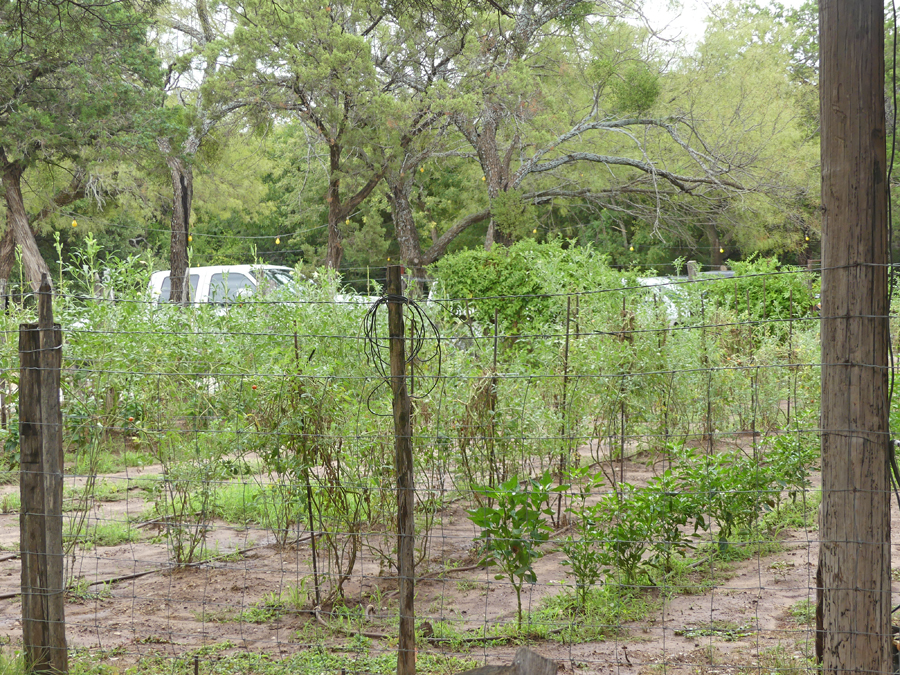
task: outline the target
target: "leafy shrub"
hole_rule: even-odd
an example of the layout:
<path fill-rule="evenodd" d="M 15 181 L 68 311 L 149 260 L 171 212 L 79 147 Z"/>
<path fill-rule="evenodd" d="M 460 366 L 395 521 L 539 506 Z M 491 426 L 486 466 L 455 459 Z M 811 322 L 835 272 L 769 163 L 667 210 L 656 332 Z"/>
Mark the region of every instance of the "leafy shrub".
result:
<path fill-rule="evenodd" d="M 519 333 L 542 329 L 564 321 L 566 306 L 565 294 L 581 291 L 620 288 L 629 285 L 622 280 L 631 276 L 612 270 L 608 265 L 608 258 L 588 247 L 569 246 L 562 239 L 539 244 L 532 240 L 524 240 L 508 248 L 494 247 L 489 251 L 479 249 L 463 251 L 446 256 L 431 270 L 436 274 L 443 297 L 449 299 L 454 313 L 472 319 L 483 326 L 493 325 L 495 311 L 505 332 Z M 615 306 L 617 300 L 611 298 L 611 305 Z"/>
<path fill-rule="evenodd" d="M 819 282 L 818 278 L 798 267 L 780 265 L 776 258 L 762 258 L 754 255 L 745 261 L 733 261 L 729 263 L 736 275 L 728 284 L 720 282 L 701 284 L 711 300 L 720 306 L 746 316 L 753 321 L 771 320 L 784 321 L 812 315 L 818 302 Z"/>
<path fill-rule="evenodd" d="M 777 491 L 774 470 L 755 457 L 743 452 L 714 454 L 699 454 L 689 448 L 683 448 L 678 454 L 680 460 L 674 468 L 674 474 L 686 497 L 694 500 L 692 508 L 696 514 L 696 524 L 699 529 L 709 530 L 712 525 L 716 526 L 719 548 L 725 550 L 737 533 L 748 533 L 764 511 L 775 505 Z"/>

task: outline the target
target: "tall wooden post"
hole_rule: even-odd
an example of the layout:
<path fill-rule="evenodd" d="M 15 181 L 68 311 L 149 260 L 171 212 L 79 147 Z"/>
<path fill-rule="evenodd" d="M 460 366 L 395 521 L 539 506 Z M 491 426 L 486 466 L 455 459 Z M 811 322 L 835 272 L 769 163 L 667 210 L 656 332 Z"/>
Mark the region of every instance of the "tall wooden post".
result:
<path fill-rule="evenodd" d="M 400 266 L 389 266 L 387 270 L 388 316 L 388 326 L 390 342 L 390 363 L 395 435 L 395 464 L 397 476 L 399 601 L 400 614 L 397 675 L 414 675 L 416 671 L 415 655 L 414 566 L 414 487 L 412 445 L 411 408 L 406 382 L 405 340 Z"/>
<path fill-rule="evenodd" d="M 21 324 L 19 342 L 20 364 L 19 402 L 20 441 L 20 489 L 22 509 L 20 518 L 21 578 L 24 647 L 26 671 L 32 673 L 67 673 L 67 655 L 64 610 L 64 576 L 62 532 L 63 454 L 61 435 L 62 422 L 59 395 L 61 359 L 61 331 L 59 325 L 53 323 L 51 286 L 45 273 L 39 292 L 39 324 Z"/>
<path fill-rule="evenodd" d="M 823 218 L 821 339 L 822 345 L 822 506 L 820 512 L 821 607 L 824 633 L 820 634 L 824 673 L 849 672 L 890 673 L 890 533 L 888 447 L 887 353 L 888 341 L 887 292 L 886 153 L 884 95 L 884 10 L 882 0 L 820 0 L 820 92 Z"/>

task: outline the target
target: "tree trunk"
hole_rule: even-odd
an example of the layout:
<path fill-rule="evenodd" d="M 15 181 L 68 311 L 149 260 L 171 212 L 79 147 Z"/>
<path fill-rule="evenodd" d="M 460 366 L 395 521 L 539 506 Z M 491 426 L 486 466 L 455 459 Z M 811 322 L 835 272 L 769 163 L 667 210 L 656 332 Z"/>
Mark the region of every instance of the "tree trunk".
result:
<path fill-rule="evenodd" d="M 5 192 L 5 198 L 7 206 L 8 224 L 15 242 L 21 247 L 23 264 L 26 276 L 35 291 L 39 288 L 43 274 L 47 274 L 49 279 L 49 268 L 43 259 L 39 250 L 33 233 L 29 225 L 21 190 L 21 177 L 25 169 L 15 162 L 6 162 L 3 168 L 2 181 Z"/>
<path fill-rule="evenodd" d="M 820 91 L 823 225 L 821 337 L 822 349 L 822 505 L 820 513 L 820 559 L 822 564 L 823 664 L 825 674 L 850 672 L 891 673 L 890 489 L 888 455 L 887 282 L 886 161 L 884 103 L 884 17 L 882 0 L 819 0 L 821 72 Z"/>
<path fill-rule="evenodd" d="M 481 132 L 477 131 L 473 125 L 461 119 L 456 120 L 457 127 L 475 149 L 484 174 L 483 180 L 487 183 L 488 198 L 492 202 L 501 192 L 509 188 L 509 168 L 513 153 L 517 146 L 518 136 L 513 140 L 507 151 L 505 160 L 501 159 L 497 142 L 498 127 L 497 126 L 496 111 L 488 108 L 483 111 Z M 512 239 L 497 228 L 495 220 L 491 216 L 485 238 L 485 250 L 490 250 L 496 242 L 507 247 L 512 243 Z"/>
<path fill-rule="evenodd" d="M 423 255 L 423 267 L 436 261 L 443 256 L 452 241 L 470 226 L 476 223 L 481 222 L 490 218 L 490 210 L 484 210 L 469 215 L 459 220 L 448 230 L 444 234 L 440 235 L 429 249 Z"/>
<path fill-rule="evenodd" d="M 0 281 L 7 282 L 11 274 L 13 265 L 15 261 L 15 241 L 12 228 L 8 226 L 0 242 Z M 7 211 L 7 222 L 11 222 L 12 217 Z"/>
<path fill-rule="evenodd" d="M 395 235 L 399 245 L 401 261 L 411 275 L 417 280 L 415 284 L 418 291 L 423 291 L 420 279 L 425 279 L 424 260 L 420 242 L 419 234 L 416 228 L 412 207 L 409 200 L 412 182 L 395 176 L 388 176 L 389 187 L 388 198 L 391 206 Z"/>
<path fill-rule="evenodd" d="M 189 284 L 187 244 L 188 240 L 193 191 L 193 175 L 191 165 L 180 158 L 169 156 L 166 161 L 171 173 L 173 192 L 173 208 L 171 224 L 170 263 L 170 280 L 171 284 L 170 303 L 188 304 L 192 299 Z"/>
<path fill-rule="evenodd" d="M 343 213 L 337 198 L 338 189 L 333 190 L 329 189 L 328 212 L 328 238 L 325 265 L 332 269 L 339 270 L 343 254 L 342 235 L 340 224 Z"/>
<path fill-rule="evenodd" d="M 716 228 L 714 223 L 709 222 L 706 227 L 706 232 L 711 251 L 710 262 L 712 269 L 717 269 L 721 266 L 723 258 L 720 251 L 721 245 Z"/>

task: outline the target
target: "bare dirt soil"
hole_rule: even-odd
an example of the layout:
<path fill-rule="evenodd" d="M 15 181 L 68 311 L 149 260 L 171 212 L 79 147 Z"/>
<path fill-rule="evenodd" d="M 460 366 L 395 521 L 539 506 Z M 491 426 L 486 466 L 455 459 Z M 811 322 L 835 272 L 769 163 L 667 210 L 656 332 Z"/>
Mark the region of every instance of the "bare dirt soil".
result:
<path fill-rule="evenodd" d="M 144 525 L 137 543 L 88 549 L 69 562 L 70 577 L 82 583 L 65 608 L 69 646 L 108 651 L 109 659 L 131 664 L 143 655 L 163 653 L 176 656 L 205 645 L 228 645 L 228 650 L 289 654 L 318 645 L 342 649 L 360 632 L 387 636 L 368 643 L 371 651 L 393 651 L 397 584 L 370 553 L 362 554 L 345 589 L 348 607 L 374 605 L 375 616 L 343 623 L 326 605 L 317 619 L 312 609 L 310 540 L 301 533 L 300 544 L 279 548 L 267 531 L 215 522 L 206 536 L 206 548 L 215 555 L 202 564 L 178 570 L 172 566 L 160 523 Z M 777 659 L 779 668 L 804 664 L 803 657 L 813 651 L 810 627 L 794 615 L 801 602 L 815 600 L 814 582 L 818 548 L 815 529 L 782 531 L 777 552 L 719 566 L 714 587 L 697 594 L 679 594 L 663 587 L 646 592 L 654 607 L 645 619 L 612 628 L 606 640 L 575 644 L 540 639 L 529 643 L 534 650 L 557 661 L 564 672 L 637 674 L 646 673 L 735 672 Z M 473 541 L 477 533 L 458 503 L 439 512 L 422 577 L 417 584 L 416 611 L 420 621 L 444 622 L 474 638 L 491 627 L 516 621 L 516 597 L 508 581 L 494 579 L 497 570 L 474 566 Z M 13 552 L 18 542 L 18 514 L 0 515 L 0 580 L 0 637 L 14 645 L 21 639 L 19 591 L 20 562 Z M 561 552 L 551 552 L 536 563 L 538 584 L 524 588 L 523 606 L 535 611 L 547 595 L 562 593 L 568 577 Z M 132 519 L 135 524 L 147 513 L 147 494 L 133 489 L 123 500 L 100 503 L 88 516 L 101 521 Z M 508 663 L 518 643 L 469 643 L 467 648 L 456 644 L 457 653 L 488 663 Z M 259 612 L 267 597 L 303 587 L 310 601 L 303 610 L 289 609 L 268 616 Z M 636 462 L 624 463 L 628 481 L 638 484 L 652 476 L 652 467 Z M 156 466 L 106 476 L 107 481 L 131 481 L 160 471 Z M 428 642 L 420 650 L 450 651 L 449 643 Z M 900 528 L 900 512 L 892 501 L 893 528 Z M 108 586 L 85 584 L 118 578 Z M 0 496 L 18 491 L 12 485 L 0 491 Z"/>

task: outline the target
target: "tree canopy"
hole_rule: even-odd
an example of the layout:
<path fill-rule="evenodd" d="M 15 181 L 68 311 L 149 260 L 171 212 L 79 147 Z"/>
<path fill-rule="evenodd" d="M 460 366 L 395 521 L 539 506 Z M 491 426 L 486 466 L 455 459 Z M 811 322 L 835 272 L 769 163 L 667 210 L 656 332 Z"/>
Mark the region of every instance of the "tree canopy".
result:
<path fill-rule="evenodd" d="M 548 2 L 385 3 L 372 0 L 343 0 L 325 5 L 307 0 L 190 0 L 143 8 L 121 3 L 91 5 L 37 0 L 6 3 L 0 75 L 0 138 L 9 228 L 25 253 L 32 224 L 63 208 L 66 219 L 88 212 L 99 237 L 121 252 L 149 251 L 175 269 L 204 262 L 266 261 L 340 267 L 348 278 L 362 278 L 364 269 L 398 261 L 422 275 L 448 251 L 558 237 L 605 252 L 615 264 L 657 266 L 688 256 L 712 265 L 761 251 L 800 261 L 815 254 L 818 229 L 818 147 L 815 99 L 817 60 L 812 2 L 796 10 L 726 2 L 711 10 L 703 38 L 693 48 L 659 40 L 634 3 L 552 0 Z M 49 228 L 64 229 L 61 216 Z M 19 5 L 28 11 L 13 21 Z"/>

